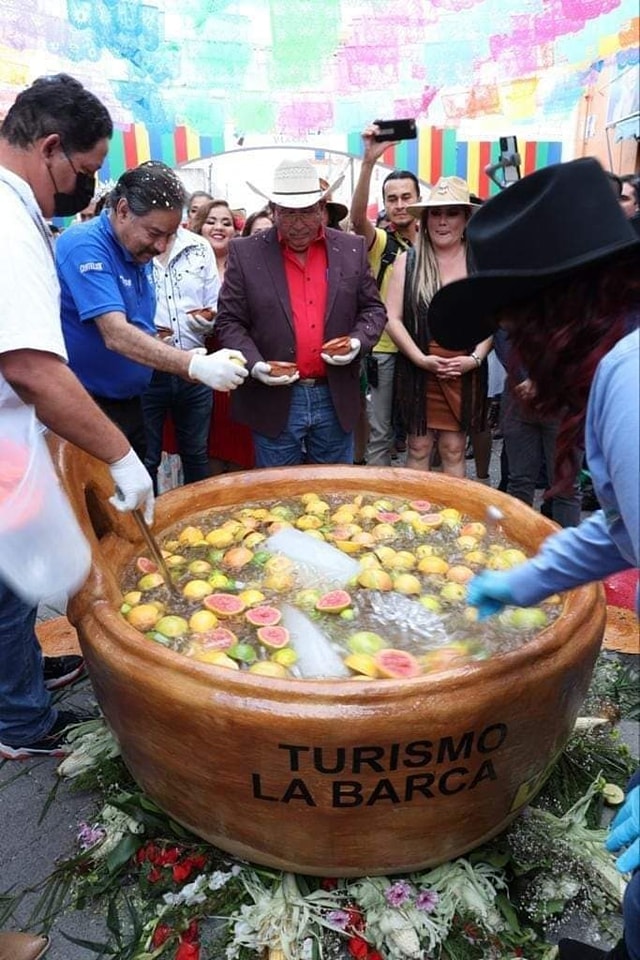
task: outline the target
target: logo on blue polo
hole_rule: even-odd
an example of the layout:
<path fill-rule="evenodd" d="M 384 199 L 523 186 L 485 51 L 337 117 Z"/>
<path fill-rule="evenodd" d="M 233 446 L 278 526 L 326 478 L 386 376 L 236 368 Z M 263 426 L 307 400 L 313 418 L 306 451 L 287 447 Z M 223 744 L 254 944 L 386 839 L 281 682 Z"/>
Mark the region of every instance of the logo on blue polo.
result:
<path fill-rule="evenodd" d="M 79 271 L 82 275 L 90 271 L 103 271 L 103 262 L 87 262 L 79 265 Z"/>

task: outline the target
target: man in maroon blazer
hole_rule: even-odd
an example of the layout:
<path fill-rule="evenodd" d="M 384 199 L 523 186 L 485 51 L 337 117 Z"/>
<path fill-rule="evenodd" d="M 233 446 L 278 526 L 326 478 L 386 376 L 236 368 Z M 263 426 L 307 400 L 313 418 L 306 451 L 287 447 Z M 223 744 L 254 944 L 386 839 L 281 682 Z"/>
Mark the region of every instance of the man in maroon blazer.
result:
<path fill-rule="evenodd" d="M 232 397 L 232 417 L 252 428 L 257 466 L 281 466 L 303 463 L 353 463 L 353 432 L 360 410 L 359 385 L 360 360 L 376 343 L 386 323 L 386 313 L 368 266 L 366 246 L 362 238 L 322 226 L 323 199 L 335 185 L 323 192 L 314 165 L 304 160 L 284 160 L 276 169 L 272 194 L 266 196 L 274 206 L 274 228 L 231 243 L 215 326 L 221 345 L 243 352 L 251 375 Z M 269 365 L 272 360 L 296 365 L 285 372 Z M 326 345 L 335 338 L 342 338 L 341 344 Z"/>

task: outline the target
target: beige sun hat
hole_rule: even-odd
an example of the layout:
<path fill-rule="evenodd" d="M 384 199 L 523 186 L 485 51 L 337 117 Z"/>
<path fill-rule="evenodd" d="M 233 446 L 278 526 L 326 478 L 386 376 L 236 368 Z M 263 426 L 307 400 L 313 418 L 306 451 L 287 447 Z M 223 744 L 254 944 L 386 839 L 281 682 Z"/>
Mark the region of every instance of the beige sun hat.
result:
<path fill-rule="evenodd" d="M 286 159 L 280 162 L 274 172 L 273 188 L 270 193 L 266 193 L 247 181 L 247 185 L 258 195 L 279 206 L 297 209 L 305 208 L 325 198 L 343 182 L 344 174 L 326 189 L 321 187 L 316 169 L 310 161 L 303 159 Z"/>
<path fill-rule="evenodd" d="M 407 212 L 418 219 L 424 210 L 432 207 L 449 206 L 462 206 L 470 209 L 476 206 L 470 199 L 470 194 L 467 181 L 457 176 L 441 177 L 431 189 L 427 199 L 407 207 Z"/>

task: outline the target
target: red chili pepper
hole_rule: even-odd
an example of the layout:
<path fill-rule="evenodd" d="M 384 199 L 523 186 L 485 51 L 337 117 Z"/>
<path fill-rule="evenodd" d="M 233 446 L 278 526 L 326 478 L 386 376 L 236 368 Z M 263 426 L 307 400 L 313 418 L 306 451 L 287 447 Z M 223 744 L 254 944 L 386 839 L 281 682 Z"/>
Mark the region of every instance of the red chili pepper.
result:
<path fill-rule="evenodd" d="M 354 906 L 349 906 L 345 909 L 348 915 L 347 929 L 357 932 L 363 931 L 365 927 L 365 921 L 360 909 Z"/>
<path fill-rule="evenodd" d="M 198 920 L 192 920 L 189 924 L 188 929 L 181 934 L 181 941 L 192 943 L 198 939 L 199 930 L 198 929 Z"/>
<path fill-rule="evenodd" d="M 176 884 L 184 882 L 190 875 L 192 871 L 192 862 L 186 859 L 184 862 L 175 864 L 172 869 L 173 880 Z"/>
<path fill-rule="evenodd" d="M 367 960 L 370 948 L 368 943 L 360 937 L 356 936 L 350 938 L 347 944 L 347 948 L 350 955 L 355 960 Z"/>
<path fill-rule="evenodd" d="M 175 955 L 175 960 L 200 960 L 200 948 L 197 944 L 181 941 Z"/>
<path fill-rule="evenodd" d="M 321 888 L 326 891 L 331 891 L 337 888 L 338 884 L 337 879 L 333 878 L 323 878 L 321 881 Z"/>
<path fill-rule="evenodd" d="M 172 934 L 172 928 L 167 924 L 163 923 L 159 923 L 155 929 L 151 941 L 151 946 L 155 949 L 163 945 Z"/>
<path fill-rule="evenodd" d="M 145 850 L 146 860 L 151 863 L 155 863 L 157 862 L 160 851 L 153 843 L 148 843 L 144 849 Z"/>
<path fill-rule="evenodd" d="M 179 860 L 181 853 L 180 849 L 177 847 L 171 847 L 159 853 L 156 862 L 162 866 L 175 864 Z"/>

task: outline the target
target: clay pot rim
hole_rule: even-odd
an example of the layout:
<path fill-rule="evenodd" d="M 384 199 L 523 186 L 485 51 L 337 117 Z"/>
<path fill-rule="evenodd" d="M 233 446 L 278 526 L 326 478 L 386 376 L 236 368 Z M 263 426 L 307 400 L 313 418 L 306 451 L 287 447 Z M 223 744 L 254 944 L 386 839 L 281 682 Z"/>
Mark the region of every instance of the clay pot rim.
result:
<path fill-rule="evenodd" d="M 603 588 L 596 583 L 580 587 L 563 597 L 562 616 L 516 650 L 488 660 L 465 664 L 415 678 L 379 679 L 359 683 L 352 680 L 314 680 L 265 678 L 244 672 L 240 673 L 189 659 L 142 636 L 119 615 L 119 606 L 104 592 L 104 584 L 99 584 L 100 596 L 95 595 L 91 608 L 72 620 L 78 627 L 86 617 L 90 624 L 92 616 L 98 618 L 115 638 L 123 653 L 149 667 L 155 665 L 192 676 L 215 688 L 225 688 L 235 695 L 243 691 L 253 698 L 282 700 L 283 694 L 325 703 L 347 703 L 358 697 L 365 697 L 373 704 L 396 699 L 400 693 L 410 697 L 431 687 L 440 692 L 453 685 L 460 689 L 521 669 L 534 668 L 537 660 L 557 655 L 565 645 L 579 642 L 579 624 L 597 614 L 597 599 Z M 158 498 L 155 531 L 162 537 L 170 527 L 187 520 L 196 524 L 199 515 L 217 507 L 240 507 L 244 487 L 253 499 L 275 498 L 283 481 L 283 467 L 240 472 L 209 479 L 190 485 L 190 510 L 185 510 L 185 487 L 178 488 Z M 354 494 L 363 492 L 381 497 L 395 495 L 394 488 L 403 487 L 402 497 L 420 499 L 422 477 L 414 471 L 403 468 L 382 468 L 339 465 L 308 465 L 296 468 L 294 487 L 286 496 L 317 487 L 320 494 L 343 488 L 344 492 Z M 484 511 L 489 502 L 503 510 L 508 536 L 528 549 L 537 549 L 546 536 L 557 529 L 555 524 L 536 513 L 536 529 L 542 532 L 538 542 L 525 544 L 517 537 L 517 525 L 525 505 L 496 490 L 477 484 L 478 510 L 470 518 L 484 521 Z M 430 472 L 428 498 L 437 504 L 454 505 L 456 486 L 468 493 L 470 482 Z M 135 556 L 141 544 L 136 536 L 113 569 L 117 575 Z M 97 565 L 98 575 L 107 566 L 105 557 L 103 566 Z M 415 488 L 410 494 L 406 492 L 406 484 Z M 508 530 L 510 519 L 516 528 Z M 91 588 L 87 584 L 78 595 Z"/>

